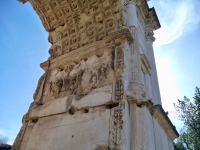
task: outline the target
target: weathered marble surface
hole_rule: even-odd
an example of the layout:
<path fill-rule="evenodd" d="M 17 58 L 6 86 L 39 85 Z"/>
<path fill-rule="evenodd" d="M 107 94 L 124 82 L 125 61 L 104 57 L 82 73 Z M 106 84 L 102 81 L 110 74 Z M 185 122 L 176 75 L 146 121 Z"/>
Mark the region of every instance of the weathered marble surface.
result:
<path fill-rule="evenodd" d="M 23 125 L 11 150 L 64 150 L 68 149 L 77 150 L 173 150 L 173 140 L 178 137 L 178 133 L 167 116 L 162 108 L 155 61 L 152 44 L 155 40 L 153 31 L 161 27 L 154 8 L 149 8 L 146 0 L 19 0 L 24 3 L 29 1 L 40 18 L 45 28 L 49 33 L 49 41 L 52 45 L 49 51 L 50 56 L 48 60 L 39 65 L 44 69 L 44 73 L 39 80 L 33 98 L 34 100 L 28 111 L 24 116 L 22 121 Z"/>

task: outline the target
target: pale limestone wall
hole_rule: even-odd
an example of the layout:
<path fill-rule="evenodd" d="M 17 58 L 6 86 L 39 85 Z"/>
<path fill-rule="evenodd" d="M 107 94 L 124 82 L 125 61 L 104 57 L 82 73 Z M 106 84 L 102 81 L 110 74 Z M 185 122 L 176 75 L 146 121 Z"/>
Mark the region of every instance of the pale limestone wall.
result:
<path fill-rule="evenodd" d="M 166 133 L 163 129 L 158 123 L 155 119 L 153 119 L 154 123 L 154 129 L 156 130 L 154 130 L 156 145 L 156 149 L 159 150 L 159 149 L 166 150 L 172 150 L 174 149 L 173 145 L 173 141 L 168 137 Z"/>
<path fill-rule="evenodd" d="M 145 123 L 145 131 L 146 145 L 146 149 L 149 150 L 156 150 L 155 140 L 155 136 L 154 131 L 155 133 L 154 129 L 155 131 L 154 127 L 153 122 L 154 124 L 153 119 L 153 118 L 151 114 L 150 114 L 148 109 L 146 108 L 144 108 L 145 114 L 145 120 L 146 118 Z"/>
<path fill-rule="evenodd" d="M 110 110 L 103 108 L 91 108 L 88 113 L 84 113 L 80 111 L 74 114 L 75 115 L 64 114 L 42 118 L 36 123 L 33 129 L 26 147 L 26 150 L 40 150 L 42 146 L 42 150 L 51 150 L 49 149 L 56 150 L 54 149 L 63 150 L 67 149 L 80 150 L 91 150 L 95 149 L 97 145 L 108 145 L 109 128 Z"/>
<path fill-rule="evenodd" d="M 145 54 L 148 59 L 149 59 L 147 51 L 149 50 L 146 48 L 146 41 L 144 33 L 142 32 L 140 27 L 138 27 L 138 36 L 140 47 L 140 54 Z"/>
<path fill-rule="evenodd" d="M 79 1 L 75 0 L 30 0 L 30 2 L 40 18 L 45 28 L 49 33 L 49 41 L 52 45 L 49 50 L 50 58 L 41 65 L 45 72 L 38 82 L 38 85 L 34 94 L 34 100 L 23 120 L 23 126 L 13 146 L 12 150 L 64 150 L 68 149 L 75 150 L 173 150 L 173 141 L 178 135 L 161 106 L 154 106 L 161 103 L 156 67 L 152 44 L 155 39 L 152 32 L 160 27 L 154 8 L 149 10 L 146 0 L 83 0 Z M 29 0 L 19 0 L 24 3 Z"/>
<path fill-rule="evenodd" d="M 174 147 L 172 139 L 168 136 L 168 138 L 167 136 L 168 140 L 169 150 L 174 150 Z"/>
<path fill-rule="evenodd" d="M 33 128 L 33 124 L 31 123 L 30 122 L 27 126 L 26 131 L 21 142 L 21 144 L 19 148 L 19 150 L 25 150 L 26 148 L 27 142 L 28 142 Z"/>
<path fill-rule="evenodd" d="M 174 149 L 173 144 L 173 138 L 172 140 L 163 128 L 161 124 L 159 124 L 157 120 L 151 114 L 149 110 L 144 106 L 133 104 L 131 104 L 131 110 L 132 110 L 130 118 L 131 120 L 131 124 L 130 137 L 131 149 L 135 150 L 139 149 L 148 150 L 172 150 Z"/>

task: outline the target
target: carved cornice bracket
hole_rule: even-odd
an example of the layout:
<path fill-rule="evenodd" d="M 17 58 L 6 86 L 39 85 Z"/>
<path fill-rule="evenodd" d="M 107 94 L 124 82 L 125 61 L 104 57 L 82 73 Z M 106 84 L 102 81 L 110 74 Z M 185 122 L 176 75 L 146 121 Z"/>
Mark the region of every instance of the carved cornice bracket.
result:
<path fill-rule="evenodd" d="M 147 41 L 153 42 L 157 39 L 155 39 L 153 30 L 150 25 L 147 25 L 145 31 L 145 37 Z"/>
<path fill-rule="evenodd" d="M 137 0 L 137 4 L 138 8 L 140 11 L 144 19 L 145 20 L 149 22 L 150 22 L 151 28 L 154 30 L 156 30 L 160 28 L 161 26 L 159 21 L 155 10 L 153 6 L 153 8 L 149 8 L 147 1 L 148 0 Z"/>

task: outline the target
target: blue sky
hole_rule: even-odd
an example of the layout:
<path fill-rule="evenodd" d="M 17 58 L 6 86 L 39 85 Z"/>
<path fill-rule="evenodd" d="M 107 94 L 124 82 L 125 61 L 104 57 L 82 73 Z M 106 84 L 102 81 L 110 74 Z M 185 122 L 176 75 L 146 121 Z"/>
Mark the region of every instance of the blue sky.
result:
<path fill-rule="evenodd" d="M 33 101 L 33 96 L 39 77 L 43 74 L 43 70 L 38 66 L 48 58 L 48 49 L 51 47 L 47 40 L 48 34 L 44 29 L 37 15 L 28 2 L 24 5 L 15 0 L 0 0 L 0 74 L 0 128 L 0 137 L 9 137 L 9 143 L 12 144 L 22 124 L 21 123 L 22 117 L 27 111 L 31 102 Z M 200 85 L 200 80 L 199 76 L 200 70 L 199 60 L 200 52 L 200 8 L 200 0 L 151 0 L 149 3 L 150 6 L 154 6 L 161 24 L 162 28 L 155 32 L 156 41 L 154 45 L 157 68 L 163 106 L 166 111 L 169 111 L 169 116 L 178 129 L 180 129 L 181 125 L 174 117 L 173 112 L 173 103 L 178 99 L 182 99 L 184 96 L 193 97 L 195 87 Z"/>

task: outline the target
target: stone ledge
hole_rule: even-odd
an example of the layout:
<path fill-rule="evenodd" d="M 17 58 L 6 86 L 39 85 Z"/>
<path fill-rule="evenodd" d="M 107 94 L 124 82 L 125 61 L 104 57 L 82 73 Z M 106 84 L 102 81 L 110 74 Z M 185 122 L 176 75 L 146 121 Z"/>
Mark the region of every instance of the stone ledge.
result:
<path fill-rule="evenodd" d="M 120 45 L 124 40 L 128 42 L 130 44 L 134 42 L 134 41 L 133 37 L 132 37 L 129 29 L 125 28 L 110 34 L 109 36 L 104 38 L 103 40 L 92 43 L 66 54 L 62 55 L 61 56 L 54 59 L 50 59 L 40 64 L 40 67 L 44 69 L 45 71 L 49 68 L 47 67 L 50 66 L 49 70 L 50 69 L 58 67 L 63 64 L 65 64 L 68 62 L 79 62 L 80 60 L 88 58 L 88 56 L 91 56 L 95 54 L 100 55 L 104 52 L 106 48 L 112 47 L 114 45 Z M 49 63 L 50 60 L 50 65 Z"/>
<path fill-rule="evenodd" d="M 155 105 L 154 108 L 154 113 L 153 115 L 161 126 L 162 126 L 165 131 L 169 136 L 172 140 L 174 140 L 179 137 L 179 133 L 177 131 L 175 127 L 172 123 L 164 110 L 161 105 Z"/>
<path fill-rule="evenodd" d="M 69 113 L 69 111 L 74 111 L 70 113 L 74 113 L 79 110 L 85 109 L 87 108 L 88 109 L 92 107 L 96 107 L 106 105 L 112 104 L 113 103 L 112 98 L 112 86 L 107 86 L 105 87 L 96 89 L 92 91 L 87 95 L 82 98 L 78 97 L 80 96 L 72 95 L 64 97 L 49 101 L 42 105 L 32 110 L 30 113 L 29 119 L 33 119 L 50 116 L 65 113 Z"/>
<path fill-rule="evenodd" d="M 147 100 L 147 98 L 145 101 L 145 98 L 142 99 L 139 94 L 139 96 L 135 97 L 129 96 L 127 96 L 127 100 L 131 103 L 135 103 L 135 104 L 147 107 L 152 116 L 154 116 L 154 117 L 157 121 L 162 127 L 171 139 L 174 140 L 179 137 L 179 133 L 177 131 L 175 127 L 172 123 L 169 118 L 166 114 L 164 110 L 161 105 L 154 105 L 154 104 L 151 100 Z"/>

